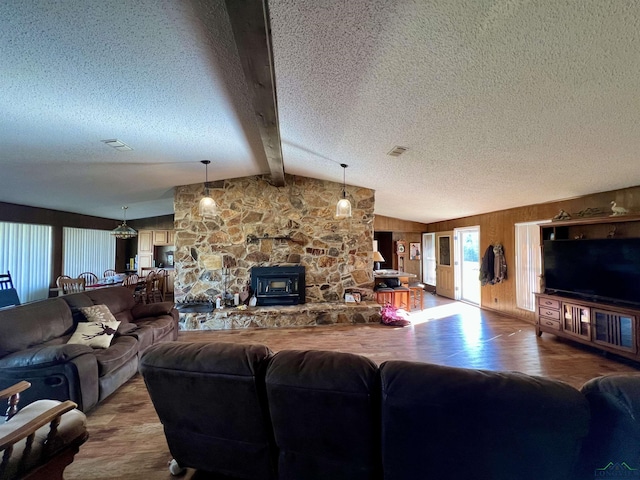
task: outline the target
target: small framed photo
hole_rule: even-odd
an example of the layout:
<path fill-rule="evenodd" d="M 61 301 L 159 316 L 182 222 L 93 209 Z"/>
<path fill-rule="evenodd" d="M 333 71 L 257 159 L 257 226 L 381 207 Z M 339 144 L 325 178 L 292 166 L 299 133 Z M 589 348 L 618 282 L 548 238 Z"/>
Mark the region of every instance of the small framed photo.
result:
<path fill-rule="evenodd" d="M 410 260 L 420 260 L 420 243 L 416 242 L 411 242 L 410 245 Z"/>
<path fill-rule="evenodd" d="M 354 297 L 353 294 L 349 293 L 346 293 L 345 296 L 345 302 L 348 303 L 354 303 L 356 302 Z"/>

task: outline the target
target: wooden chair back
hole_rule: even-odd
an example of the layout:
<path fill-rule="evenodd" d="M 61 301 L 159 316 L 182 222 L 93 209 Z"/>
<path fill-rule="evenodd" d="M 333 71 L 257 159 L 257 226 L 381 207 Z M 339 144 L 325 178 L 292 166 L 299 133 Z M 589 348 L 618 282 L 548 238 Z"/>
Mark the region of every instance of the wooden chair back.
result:
<path fill-rule="evenodd" d="M 8 272 L 5 274 L 0 274 L 0 290 L 4 290 L 13 289 L 14 287 L 11 276 L 10 271 L 6 271 Z"/>
<path fill-rule="evenodd" d="M 97 283 L 98 283 L 99 279 L 97 275 L 91 272 L 84 272 L 79 275 L 78 274 L 78 278 L 83 278 L 85 281 L 85 285 L 93 285 Z"/>
<path fill-rule="evenodd" d="M 135 291 L 137 286 L 138 286 L 139 280 L 139 276 L 136 274 L 131 274 L 124 278 L 123 285 L 133 291 Z"/>
<path fill-rule="evenodd" d="M 63 279 L 66 279 L 71 278 L 70 276 L 66 275 L 61 275 L 57 277 L 56 281 L 56 285 L 58 288 L 62 288 L 60 281 Z"/>
<path fill-rule="evenodd" d="M 84 278 L 80 277 L 78 278 L 59 278 L 59 284 L 61 289 L 62 287 L 63 294 L 67 294 L 81 292 L 85 290 L 86 282 Z"/>
<path fill-rule="evenodd" d="M 117 272 L 113 269 L 108 269 L 103 272 L 103 278 L 107 278 L 110 277 L 115 276 Z"/>
<path fill-rule="evenodd" d="M 152 271 L 145 277 L 146 283 L 145 295 L 144 299 L 145 303 L 154 303 L 163 301 L 162 298 L 162 294 L 160 288 L 161 277 Z"/>

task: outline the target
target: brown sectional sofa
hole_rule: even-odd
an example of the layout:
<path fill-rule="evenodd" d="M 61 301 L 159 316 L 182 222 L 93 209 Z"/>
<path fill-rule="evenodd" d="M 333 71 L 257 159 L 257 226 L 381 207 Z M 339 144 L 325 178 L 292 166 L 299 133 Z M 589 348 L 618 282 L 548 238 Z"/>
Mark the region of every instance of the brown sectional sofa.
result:
<path fill-rule="evenodd" d="M 366 357 L 347 353 L 322 351 L 282 351 L 274 354 L 264 345 L 174 342 L 151 347 L 141 356 L 140 369 L 164 429 L 173 460 L 173 472 L 180 466 L 221 474 L 230 479 L 295 480 L 415 480 L 419 479 L 574 480 L 610 476 L 636 476 L 640 469 L 640 374 L 606 376 L 590 381 L 579 390 L 556 380 L 519 373 L 457 368 L 409 361 L 389 361 L 378 366 Z"/>
<path fill-rule="evenodd" d="M 29 381 L 32 387 L 22 394 L 21 405 L 25 405 L 38 399 L 71 400 L 78 404 L 80 410 L 87 412 L 117 389 L 137 372 L 139 355 L 150 346 L 157 343 L 176 340 L 178 331 L 178 313 L 171 302 L 142 305 L 136 304 L 130 290 L 123 287 L 108 287 L 35 302 L 0 311 L 0 390 L 23 380 Z M 108 349 L 95 349 L 85 345 L 67 344 L 78 322 L 87 321 L 78 308 L 105 304 L 117 320 L 121 322 Z"/>

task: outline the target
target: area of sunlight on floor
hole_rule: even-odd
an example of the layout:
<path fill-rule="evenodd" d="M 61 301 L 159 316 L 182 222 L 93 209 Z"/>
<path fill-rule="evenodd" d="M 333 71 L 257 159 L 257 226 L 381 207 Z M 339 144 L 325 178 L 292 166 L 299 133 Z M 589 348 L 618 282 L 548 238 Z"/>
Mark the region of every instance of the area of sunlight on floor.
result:
<path fill-rule="evenodd" d="M 453 302 L 448 304 L 425 308 L 424 310 L 418 311 L 408 312 L 407 318 L 415 325 L 456 315 L 463 315 L 467 318 L 473 318 L 477 322 L 480 318 L 480 312 L 479 308 L 462 302 Z"/>

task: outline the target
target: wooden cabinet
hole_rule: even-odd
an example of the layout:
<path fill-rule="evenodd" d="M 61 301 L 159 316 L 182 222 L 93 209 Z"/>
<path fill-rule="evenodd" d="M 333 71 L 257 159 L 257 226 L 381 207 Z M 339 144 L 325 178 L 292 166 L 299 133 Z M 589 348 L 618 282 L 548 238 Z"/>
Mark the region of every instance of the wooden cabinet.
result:
<path fill-rule="evenodd" d="M 638 319 L 640 315 L 640 309 L 619 306 L 547 294 L 536 294 L 537 308 L 537 316 L 536 331 L 539 336 L 544 332 L 567 338 L 636 360 L 640 360 L 638 353 Z"/>
<path fill-rule="evenodd" d="M 147 268 L 156 267 L 158 262 L 155 256 L 156 247 L 160 246 L 163 247 L 172 246 L 174 241 L 174 231 L 170 230 L 140 230 L 138 233 L 138 271 L 141 275 L 141 268 Z M 164 262 L 161 258 L 159 261 Z"/>
<path fill-rule="evenodd" d="M 570 335 L 575 335 L 590 341 L 590 308 L 587 306 L 579 304 L 562 302 L 562 308 L 561 312 L 562 318 L 562 331 Z"/>
<path fill-rule="evenodd" d="M 138 233 L 138 272 L 141 272 L 141 269 L 145 267 L 153 267 L 153 232 L 151 231 L 140 230 Z"/>
<path fill-rule="evenodd" d="M 153 230 L 153 246 L 159 246 L 174 245 L 174 231 L 170 230 Z"/>

